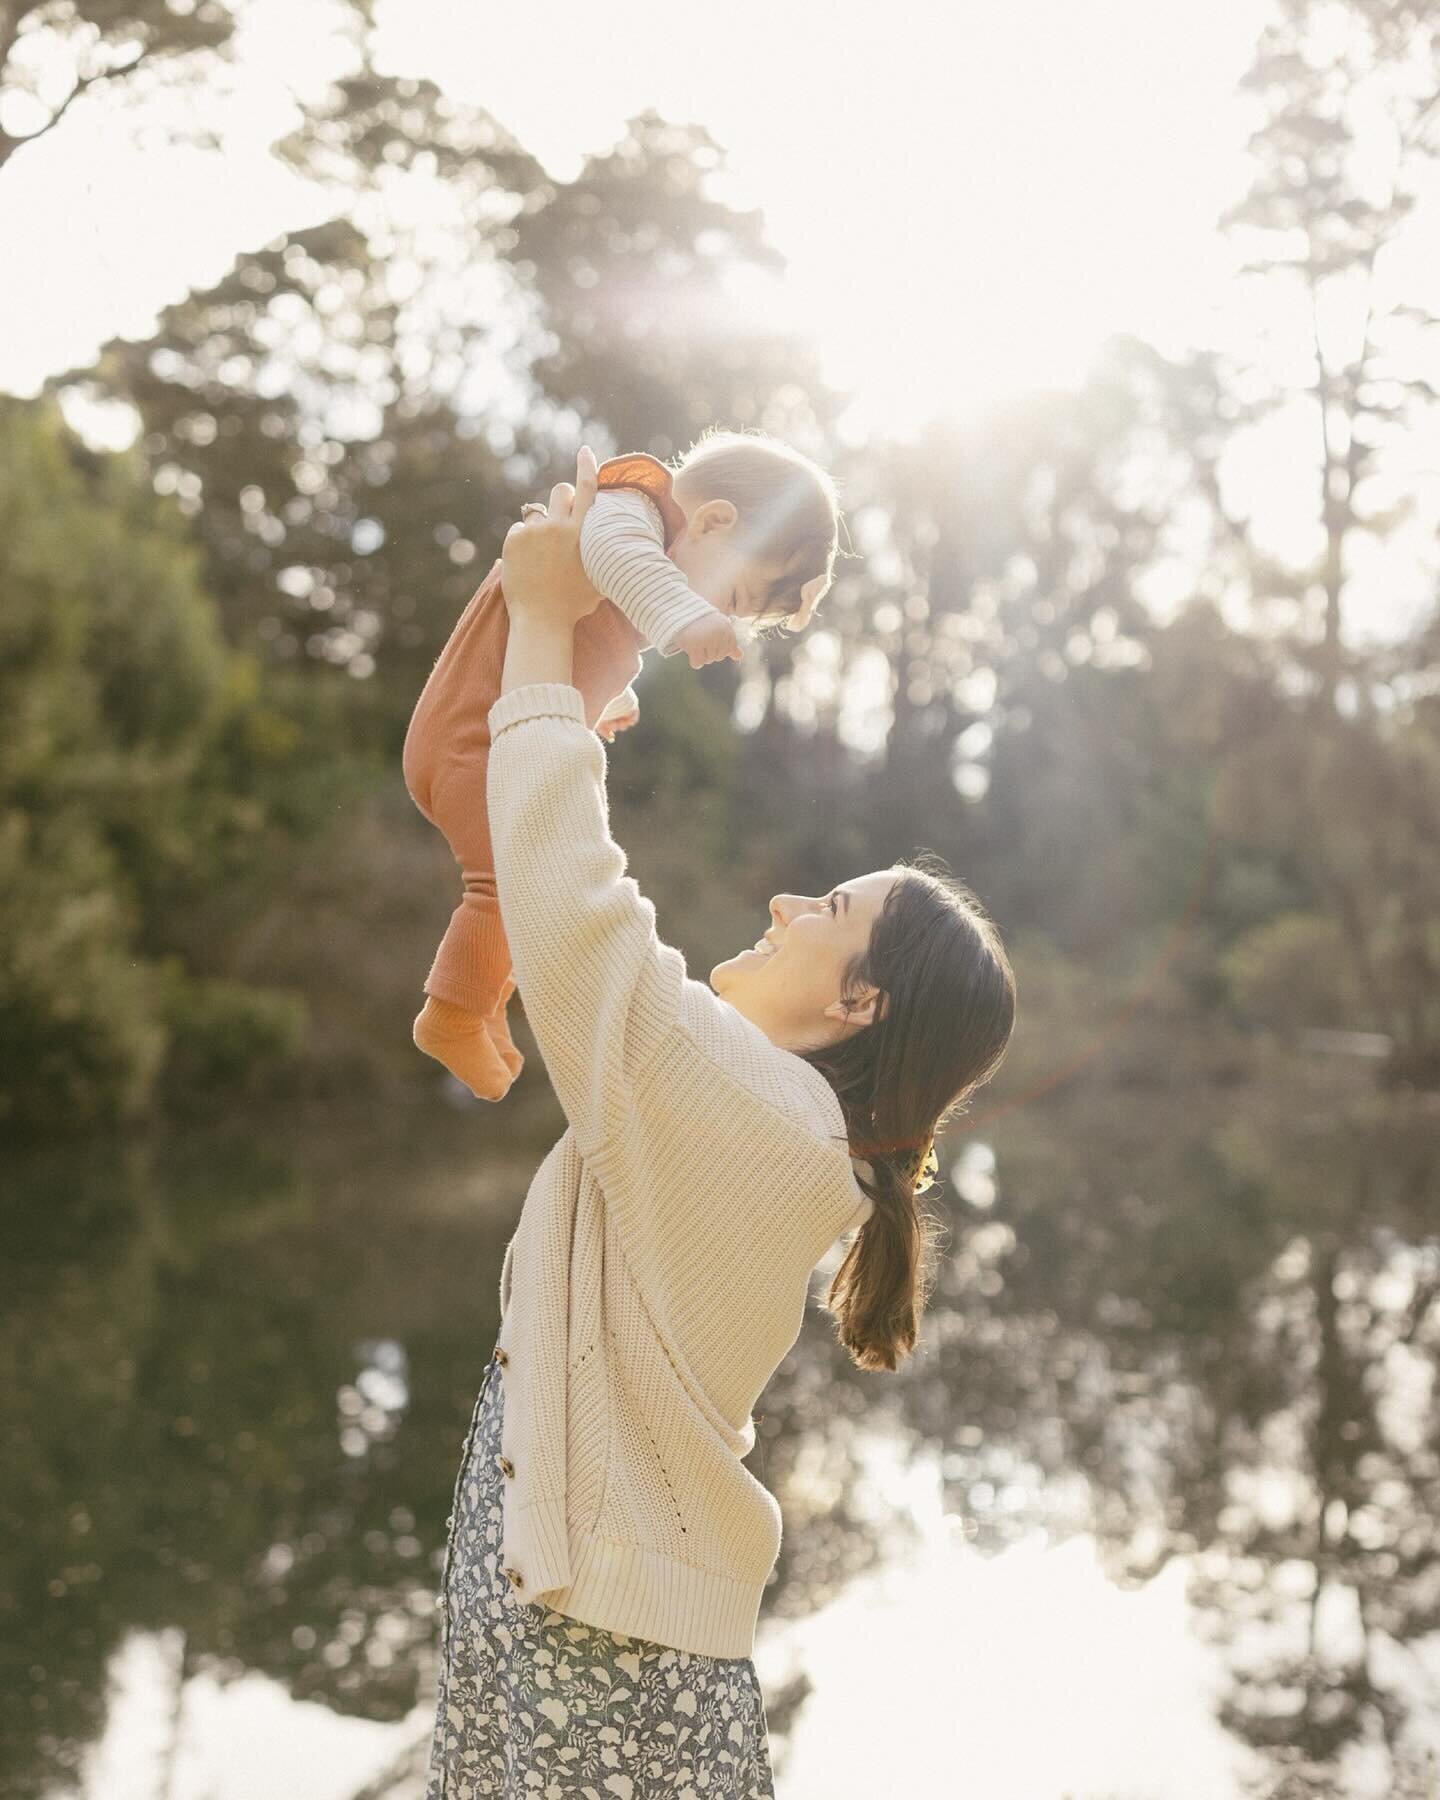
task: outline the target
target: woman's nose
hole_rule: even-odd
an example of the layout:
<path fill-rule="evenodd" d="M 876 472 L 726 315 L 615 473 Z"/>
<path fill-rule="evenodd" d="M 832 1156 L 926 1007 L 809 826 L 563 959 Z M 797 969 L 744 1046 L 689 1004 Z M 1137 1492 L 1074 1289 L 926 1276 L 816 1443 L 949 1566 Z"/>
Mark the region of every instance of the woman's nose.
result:
<path fill-rule="evenodd" d="M 781 894 L 771 898 L 770 911 L 776 923 L 784 925 L 798 912 L 817 903 L 803 897 L 787 894 Z"/>

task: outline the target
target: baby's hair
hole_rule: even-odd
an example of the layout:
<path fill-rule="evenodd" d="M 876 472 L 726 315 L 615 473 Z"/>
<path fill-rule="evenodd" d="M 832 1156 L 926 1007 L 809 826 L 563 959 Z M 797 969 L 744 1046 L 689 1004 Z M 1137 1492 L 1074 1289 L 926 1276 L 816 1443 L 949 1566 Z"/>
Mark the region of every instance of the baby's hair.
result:
<path fill-rule="evenodd" d="M 780 625 L 803 607 L 802 587 L 817 577 L 823 577 L 822 595 L 831 582 L 838 545 L 839 503 L 833 478 L 802 454 L 760 430 L 734 431 L 711 428 L 678 459 L 675 476 L 677 495 L 697 503 L 712 499 L 728 499 L 737 510 L 736 532 L 740 543 L 751 552 L 775 557 L 788 572 L 787 584 L 758 617 Z"/>

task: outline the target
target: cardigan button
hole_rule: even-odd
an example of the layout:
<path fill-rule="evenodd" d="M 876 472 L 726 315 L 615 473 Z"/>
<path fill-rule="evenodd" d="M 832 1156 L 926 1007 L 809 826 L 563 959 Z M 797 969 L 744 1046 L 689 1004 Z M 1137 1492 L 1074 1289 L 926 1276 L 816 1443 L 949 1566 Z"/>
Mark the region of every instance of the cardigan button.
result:
<path fill-rule="evenodd" d="M 503 1572 L 515 1590 L 520 1591 L 523 1587 L 523 1578 L 519 1570 L 508 1566 Z"/>
<path fill-rule="evenodd" d="M 505 1455 L 500 1455 L 497 1459 L 502 1472 L 507 1479 L 513 1478 L 515 1471 L 513 1463 Z"/>
<path fill-rule="evenodd" d="M 494 1355 L 494 1359 L 497 1364 L 503 1368 L 508 1365 L 509 1359 L 507 1352 L 501 1348 L 496 1348 Z"/>

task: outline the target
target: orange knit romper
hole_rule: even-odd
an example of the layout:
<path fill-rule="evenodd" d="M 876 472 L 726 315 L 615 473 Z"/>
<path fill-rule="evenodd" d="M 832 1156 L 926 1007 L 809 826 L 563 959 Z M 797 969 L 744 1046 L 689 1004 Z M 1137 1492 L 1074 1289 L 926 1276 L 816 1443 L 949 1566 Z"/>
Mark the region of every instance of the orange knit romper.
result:
<path fill-rule="evenodd" d="M 473 1054 L 462 1078 L 485 1099 L 501 1099 L 524 1062 L 511 1040 L 505 1014 L 515 983 L 497 896 L 486 801 L 490 708 L 498 697 L 508 636 L 508 620 L 498 559 L 466 606 L 419 697 L 404 743 L 403 768 L 407 787 L 419 810 L 444 833 L 463 875 L 463 895 L 448 924 L 423 988 L 426 994 L 481 1017 L 497 1056 L 482 1055 L 478 1088 Z M 593 729 L 607 707 L 640 673 L 644 638 L 614 602 L 605 599 L 574 628 L 573 684 L 581 693 L 587 725 Z M 609 459 L 598 468 L 600 490 L 633 489 L 648 495 L 662 513 L 667 551 L 686 524 L 686 515 L 673 497 L 671 472 L 650 455 L 639 453 Z"/>

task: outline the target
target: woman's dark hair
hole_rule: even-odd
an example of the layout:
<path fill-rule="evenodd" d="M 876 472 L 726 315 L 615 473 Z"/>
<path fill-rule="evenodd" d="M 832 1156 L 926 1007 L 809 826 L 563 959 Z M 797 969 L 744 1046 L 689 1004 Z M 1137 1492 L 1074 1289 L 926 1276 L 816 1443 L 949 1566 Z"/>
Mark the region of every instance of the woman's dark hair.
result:
<path fill-rule="evenodd" d="M 932 853 L 891 865 L 899 874 L 874 923 L 867 948 L 845 971 L 843 998 L 853 1000 L 864 983 L 883 994 L 874 1023 L 838 1043 L 801 1054 L 830 1081 L 842 1106 L 851 1154 L 867 1163 L 855 1176 L 875 1207 L 852 1242 L 826 1293 L 825 1304 L 837 1321 L 837 1334 L 859 1368 L 892 1370 L 912 1352 L 934 1277 L 936 1240 L 944 1228 L 913 1190 L 917 1161 L 928 1143 L 999 1068 L 1014 1025 L 1016 998 L 1015 979 L 997 930 L 971 891 Z"/>

